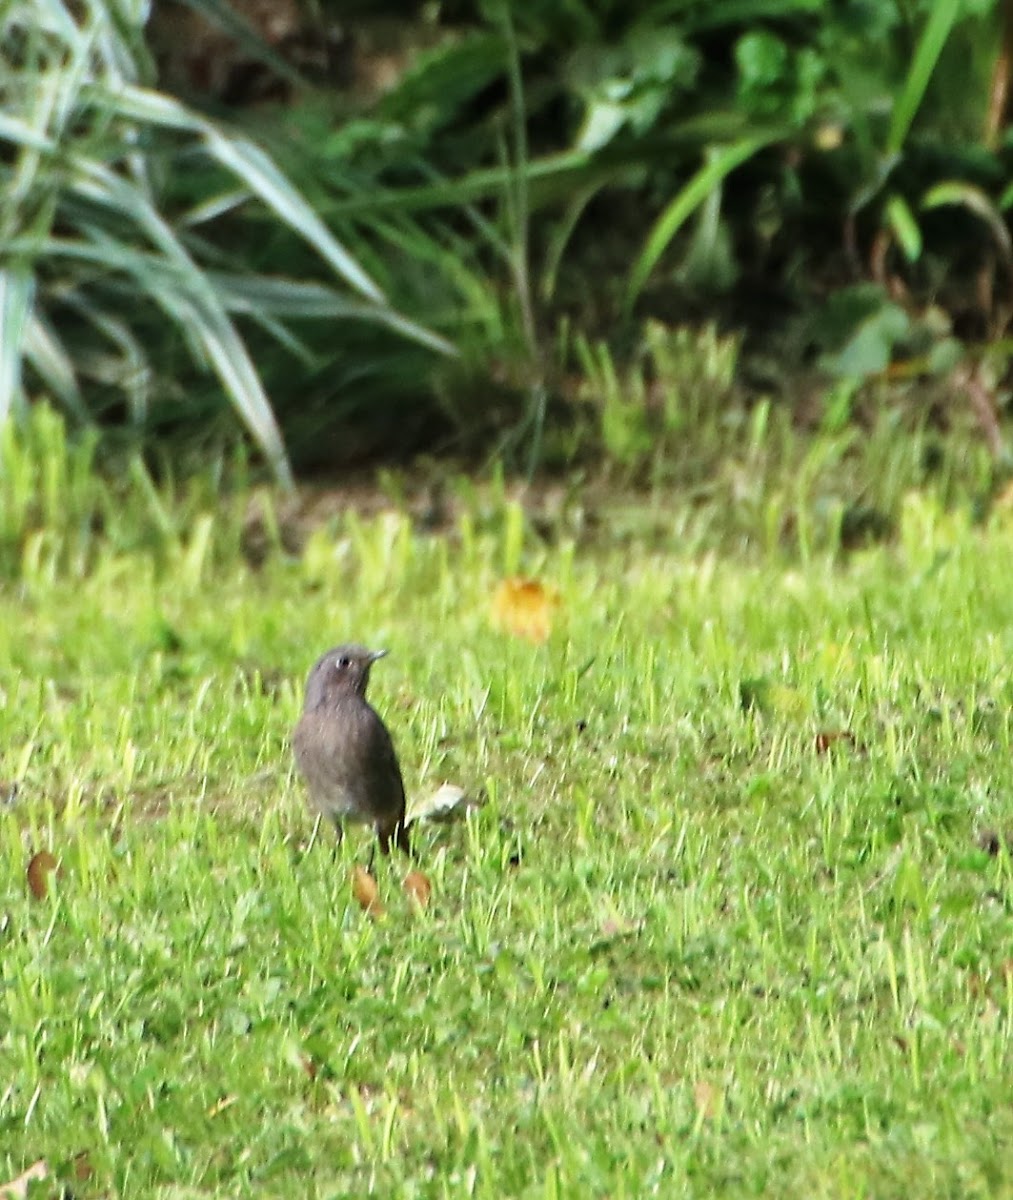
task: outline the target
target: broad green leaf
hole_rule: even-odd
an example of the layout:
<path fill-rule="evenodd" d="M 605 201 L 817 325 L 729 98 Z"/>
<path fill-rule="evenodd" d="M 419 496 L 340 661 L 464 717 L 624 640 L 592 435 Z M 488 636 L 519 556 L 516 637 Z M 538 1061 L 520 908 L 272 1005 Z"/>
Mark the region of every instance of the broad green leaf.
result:
<path fill-rule="evenodd" d="M 911 126 L 961 6 L 961 0 L 934 0 L 929 17 L 920 37 L 904 86 L 894 105 L 886 145 L 887 155 L 899 153 L 907 138 Z"/>
<path fill-rule="evenodd" d="M 903 309 L 893 303 L 884 303 L 879 309 L 860 324 L 853 335 L 840 351 L 822 358 L 821 365 L 830 373 L 839 377 L 864 378 L 881 373 L 891 364 L 895 346 L 909 335 L 911 330 L 910 319 Z"/>
<path fill-rule="evenodd" d="M 51 328 L 36 313 L 29 313 L 24 332 L 23 350 L 25 355 L 50 392 L 82 420 L 85 416 L 73 363 Z"/>

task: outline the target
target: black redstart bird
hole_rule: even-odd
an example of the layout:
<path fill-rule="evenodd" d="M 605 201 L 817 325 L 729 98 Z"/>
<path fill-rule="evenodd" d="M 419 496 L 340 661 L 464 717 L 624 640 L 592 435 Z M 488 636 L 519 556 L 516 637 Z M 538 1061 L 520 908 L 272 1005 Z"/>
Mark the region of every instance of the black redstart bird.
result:
<path fill-rule="evenodd" d="M 333 822 L 340 842 L 345 821 L 371 824 L 376 829 L 382 853 L 388 853 L 392 837 L 399 849 L 411 853 L 405 821 L 405 792 L 399 764 L 388 729 L 365 697 L 371 665 L 388 652 L 375 652 L 357 645 L 342 645 L 326 652 L 314 665 L 307 680 L 303 712 L 295 728 L 293 742 L 296 763 L 307 784 L 311 806 Z"/>

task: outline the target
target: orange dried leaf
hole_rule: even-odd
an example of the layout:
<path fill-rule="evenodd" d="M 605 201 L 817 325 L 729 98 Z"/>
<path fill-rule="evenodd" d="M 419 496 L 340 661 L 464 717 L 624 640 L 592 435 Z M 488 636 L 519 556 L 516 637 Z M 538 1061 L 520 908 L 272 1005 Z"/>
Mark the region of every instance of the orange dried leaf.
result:
<path fill-rule="evenodd" d="M 833 730 L 831 731 L 823 731 L 817 734 L 815 740 L 815 751 L 819 754 L 826 754 L 834 745 L 845 744 L 851 747 L 855 747 L 856 739 L 850 731 L 844 730 Z"/>
<path fill-rule="evenodd" d="M 556 588 L 535 580 L 513 577 L 500 582 L 494 594 L 491 607 L 491 618 L 494 626 L 507 633 L 538 643 L 544 642 L 550 634 L 555 613 L 562 601 Z"/>
<path fill-rule="evenodd" d="M 403 888 L 407 896 L 420 908 L 426 908 L 430 899 L 432 890 L 430 881 L 426 875 L 417 869 L 413 869 L 408 872 L 403 881 Z"/>
<path fill-rule="evenodd" d="M 48 892 L 48 874 L 57 868 L 58 864 L 54 855 L 49 850 L 44 850 L 35 854 L 30 861 L 27 870 L 28 885 L 33 896 L 38 900 L 44 899 Z"/>
<path fill-rule="evenodd" d="M 362 909 L 371 917 L 378 917 L 384 914 L 384 908 L 380 900 L 376 880 L 370 872 L 361 866 L 355 866 L 352 877 L 352 889 L 354 897 Z"/>

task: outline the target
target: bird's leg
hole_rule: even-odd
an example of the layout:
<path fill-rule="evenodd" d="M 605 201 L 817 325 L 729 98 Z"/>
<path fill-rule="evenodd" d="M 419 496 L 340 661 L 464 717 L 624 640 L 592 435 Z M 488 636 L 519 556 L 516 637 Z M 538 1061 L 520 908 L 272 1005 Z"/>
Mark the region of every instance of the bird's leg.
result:
<path fill-rule="evenodd" d="M 339 819 L 332 817 L 332 822 L 335 834 L 335 839 L 332 848 L 332 861 L 337 862 L 343 837 L 343 827 Z"/>
<path fill-rule="evenodd" d="M 403 815 L 392 825 L 377 825 L 377 833 L 381 852 L 385 855 L 390 854 L 390 845 L 392 838 L 398 849 L 411 858 L 412 854 L 407 827 Z"/>
<path fill-rule="evenodd" d="M 414 858 L 409 836 L 408 827 L 403 816 L 396 826 L 394 837 L 397 847 L 409 858 Z"/>
<path fill-rule="evenodd" d="M 318 813 L 314 825 L 310 840 L 307 846 L 306 853 L 307 855 L 311 853 L 315 844 L 322 818 L 322 814 Z"/>

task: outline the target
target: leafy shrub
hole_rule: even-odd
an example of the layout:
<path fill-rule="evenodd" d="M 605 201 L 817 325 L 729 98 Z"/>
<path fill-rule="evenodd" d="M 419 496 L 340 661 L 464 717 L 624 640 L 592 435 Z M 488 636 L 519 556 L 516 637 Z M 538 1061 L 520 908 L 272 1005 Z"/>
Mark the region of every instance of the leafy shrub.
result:
<path fill-rule="evenodd" d="M 773 339 L 795 314 L 809 321 L 814 297 L 872 279 L 880 292 L 855 326 L 815 340 L 796 330 L 791 352 L 832 361 L 837 375 L 875 373 L 917 339 L 927 298 L 950 306 L 956 336 L 1002 333 L 1005 311 L 998 302 L 977 322 L 964 319 L 988 290 L 973 275 L 1013 268 L 1005 211 L 1013 201 L 988 95 L 996 51 L 996 0 L 736 0 L 633 0 L 448 1 L 438 6 L 332 5 L 351 32 L 392 18 L 410 46 L 393 78 L 364 103 L 341 86 L 294 93 L 284 105 L 255 109 L 257 146 L 177 101 L 139 86 L 150 74 L 139 12 L 120 0 L 79 10 L 15 0 L 0 21 L 0 138 L 10 149 L 0 155 L 0 413 L 20 395 L 21 363 L 68 407 L 94 414 L 122 406 L 139 423 L 158 401 L 198 424 L 207 414 L 181 348 L 216 372 L 282 476 L 287 468 L 261 377 L 302 464 L 373 455 L 441 415 L 450 436 L 479 433 L 539 453 L 546 420 L 573 420 L 573 408 L 553 404 L 552 349 L 562 324 L 624 359 L 645 317 L 723 316 Z M 637 397 L 619 396 L 606 406 L 609 450 L 637 462 L 656 425 L 640 430 Z M 450 348 L 435 328 L 462 351 L 458 363 L 431 355 Z M 942 335 L 944 367 L 961 344 Z M 335 338 L 333 318 L 353 318 Z"/>
<path fill-rule="evenodd" d="M 433 349 L 449 351 L 447 342 L 398 314 L 376 284 L 260 148 L 174 99 L 144 86 L 150 70 L 142 32 L 144 6 L 124 1 L 65 6 L 60 0 L 13 0 L 0 15 L 0 423 L 25 402 L 24 369 L 81 418 L 120 406 L 141 426 L 154 402 L 164 399 L 182 347 L 195 366 L 212 371 L 281 480 L 290 480 L 283 440 L 238 323 L 254 324 L 298 356 L 300 349 L 288 326 L 296 318 L 353 318 L 382 324 Z M 339 283 L 304 283 L 225 269 L 212 232 L 222 215 L 255 201 L 266 209 L 272 222 L 296 233 Z M 167 179 L 187 176 L 201 159 L 214 164 L 213 184 L 186 209 L 167 212 L 159 202 Z"/>

